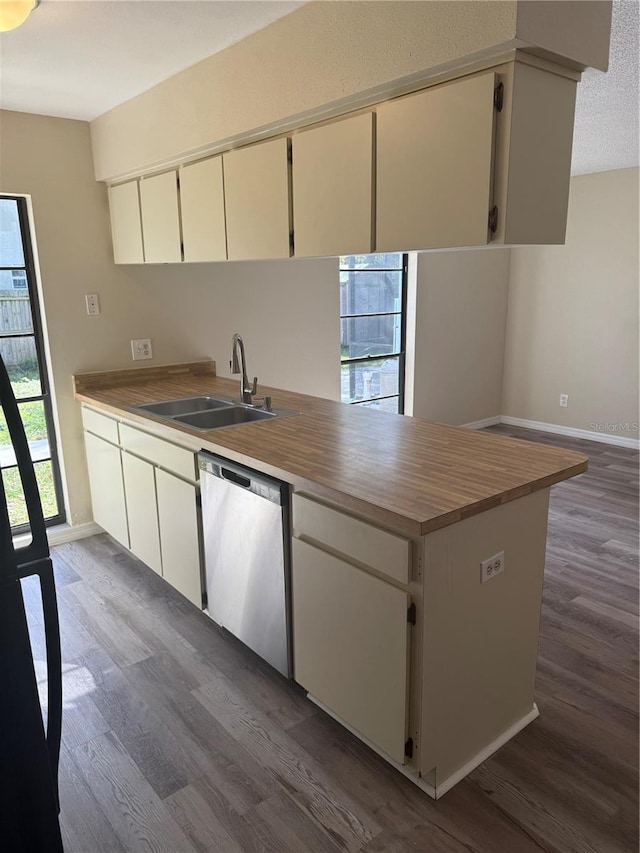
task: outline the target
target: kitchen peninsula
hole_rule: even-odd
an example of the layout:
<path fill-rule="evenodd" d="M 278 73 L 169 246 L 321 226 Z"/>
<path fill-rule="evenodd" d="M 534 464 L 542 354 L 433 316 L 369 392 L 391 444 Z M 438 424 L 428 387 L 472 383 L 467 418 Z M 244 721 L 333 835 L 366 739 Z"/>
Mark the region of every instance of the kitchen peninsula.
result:
<path fill-rule="evenodd" d="M 274 409 L 286 409 L 300 414 L 221 429 L 200 430 L 155 416 L 136 407 L 146 403 L 203 395 L 238 396 L 238 382 L 216 377 L 213 361 L 193 364 L 78 375 L 74 378 L 76 398 L 81 401 L 95 521 L 198 605 L 202 606 L 196 453 L 203 448 L 291 484 L 292 498 L 291 591 L 294 677 L 314 700 L 433 797 L 441 795 L 537 716 L 534 688 L 550 485 L 586 471 L 587 458 L 579 453 L 357 407 L 262 386 L 259 393 L 271 395 Z"/>

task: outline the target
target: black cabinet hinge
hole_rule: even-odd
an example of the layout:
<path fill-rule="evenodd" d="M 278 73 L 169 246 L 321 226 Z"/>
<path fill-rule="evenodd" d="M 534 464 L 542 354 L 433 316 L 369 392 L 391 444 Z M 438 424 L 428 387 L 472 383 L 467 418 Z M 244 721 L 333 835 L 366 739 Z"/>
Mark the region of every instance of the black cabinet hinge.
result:
<path fill-rule="evenodd" d="M 294 251 L 294 237 L 293 233 L 290 233 L 289 238 L 289 246 L 291 255 L 293 255 Z"/>
<path fill-rule="evenodd" d="M 196 506 L 199 508 L 203 507 L 202 506 L 202 497 L 200 492 L 196 492 Z"/>
<path fill-rule="evenodd" d="M 205 590 L 202 594 L 202 609 L 206 609 L 208 605 L 208 598 L 207 593 Z"/>
<path fill-rule="evenodd" d="M 414 625 L 416 624 L 416 606 L 414 602 L 408 607 L 407 614 L 407 620 L 409 624 Z"/>
<path fill-rule="evenodd" d="M 413 740 L 410 736 L 405 743 L 404 752 L 405 756 L 409 758 L 413 758 L 414 748 L 414 744 Z"/>
<path fill-rule="evenodd" d="M 289 164 L 292 164 L 293 160 L 292 149 L 292 144 L 291 140 L 288 140 L 287 155 L 287 159 Z"/>
<path fill-rule="evenodd" d="M 494 234 L 496 233 L 498 225 L 498 208 L 495 204 L 489 212 L 488 221 L 488 227 L 491 233 Z"/>
<path fill-rule="evenodd" d="M 501 81 L 494 89 L 494 97 L 493 101 L 494 107 L 496 111 L 501 112 L 503 107 L 504 95 L 504 85 Z"/>

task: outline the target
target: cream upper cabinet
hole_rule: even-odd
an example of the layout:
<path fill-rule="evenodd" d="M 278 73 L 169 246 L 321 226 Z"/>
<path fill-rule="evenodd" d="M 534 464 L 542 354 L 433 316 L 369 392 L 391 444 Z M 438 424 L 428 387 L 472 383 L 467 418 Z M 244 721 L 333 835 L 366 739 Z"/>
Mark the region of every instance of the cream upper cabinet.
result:
<path fill-rule="evenodd" d="M 223 153 L 223 159 L 228 260 L 241 260 L 283 258 L 290 257 L 291 209 L 289 152 L 289 141 L 286 137 Z"/>
<path fill-rule="evenodd" d="M 372 251 L 374 114 L 367 113 L 308 130 L 295 135 L 292 140 L 293 161 L 292 166 L 294 232 L 295 255 L 300 257 L 321 256 L 337 256 L 343 254 L 365 254 Z"/>
<path fill-rule="evenodd" d="M 492 178 L 495 112 L 493 99 L 498 77 L 491 71 L 384 103 L 377 108 L 377 189 L 376 252 L 483 245 L 489 241 L 489 214 L 492 204 Z"/>
<path fill-rule="evenodd" d="M 144 262 L 139 191 L 139 182 L 135 180 L 122 184 L 109 187 L 108 191 L 114 260 L 118 264 L 132 264 Z"/>
<path fill-rule="evenodd" d="M 177 171 L 171 171 L 140 180 L 140 191 L 145 261 L 149 263 L 173 263 L 182 261 L 177 179 Z"/>
<path fill-rule="evenodd" d="M 218 156 L 182 167 L 179 172 L 184 262 L 205 262 L 227 260 L 222 157 Z"/>

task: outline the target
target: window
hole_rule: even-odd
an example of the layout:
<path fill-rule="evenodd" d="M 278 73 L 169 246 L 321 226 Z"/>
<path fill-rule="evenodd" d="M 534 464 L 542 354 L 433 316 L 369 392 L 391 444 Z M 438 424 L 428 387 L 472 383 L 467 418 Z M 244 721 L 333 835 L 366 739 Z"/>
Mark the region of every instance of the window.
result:
<path fill-rule="evenodd" d="M 5 363 L 18 404 L 31 452 L 45 517 L 48 524 L 64 522 L 60 474 L 56 451 L 51 402 L 49 391 L 37 294 L 35 273 L 26 199 L 0 195 L 0 353 Z M 4 415 L 0 407 L 0 463 L 11 523 L 14 533 L 26 529 L 27 517 L 23 490 Z"/>
<path fill-rule="evenodd" d="M 400 253 L 340 257 L 341 386 L 342 402 L 402 414 L 404 401 L 405 323 L 408 256 Z"/>

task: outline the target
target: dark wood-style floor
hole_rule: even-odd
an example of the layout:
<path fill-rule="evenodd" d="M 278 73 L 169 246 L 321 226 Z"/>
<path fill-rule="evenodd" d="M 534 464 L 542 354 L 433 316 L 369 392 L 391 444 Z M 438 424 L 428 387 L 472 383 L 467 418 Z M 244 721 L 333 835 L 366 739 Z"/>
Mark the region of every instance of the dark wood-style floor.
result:
<path fill-rule="evenodd" d="M 541 717 L 440 800 L 435 803 L 304 698 L 298 690 L 215 626 L 153 573 L 104 536 L 54 548 L 62 626 L 65 684 L 64 732 L 60 778 L 63 831 L 67 853 L 114 851 L 164 851 L 168 853 L 261 851 L 334 853 L 338 851 L 454 853 L 629 853 L 638 849 L 638 688 L 637 673 L 638 565 L 638 452 L 498 426 L 497 431 L 582 450 L 592 457 L 589 473 L 553 488 L 536 693 Z M 36 657 L 42 659 L 40 618 L 33 587 L 26 585 Z"/>

